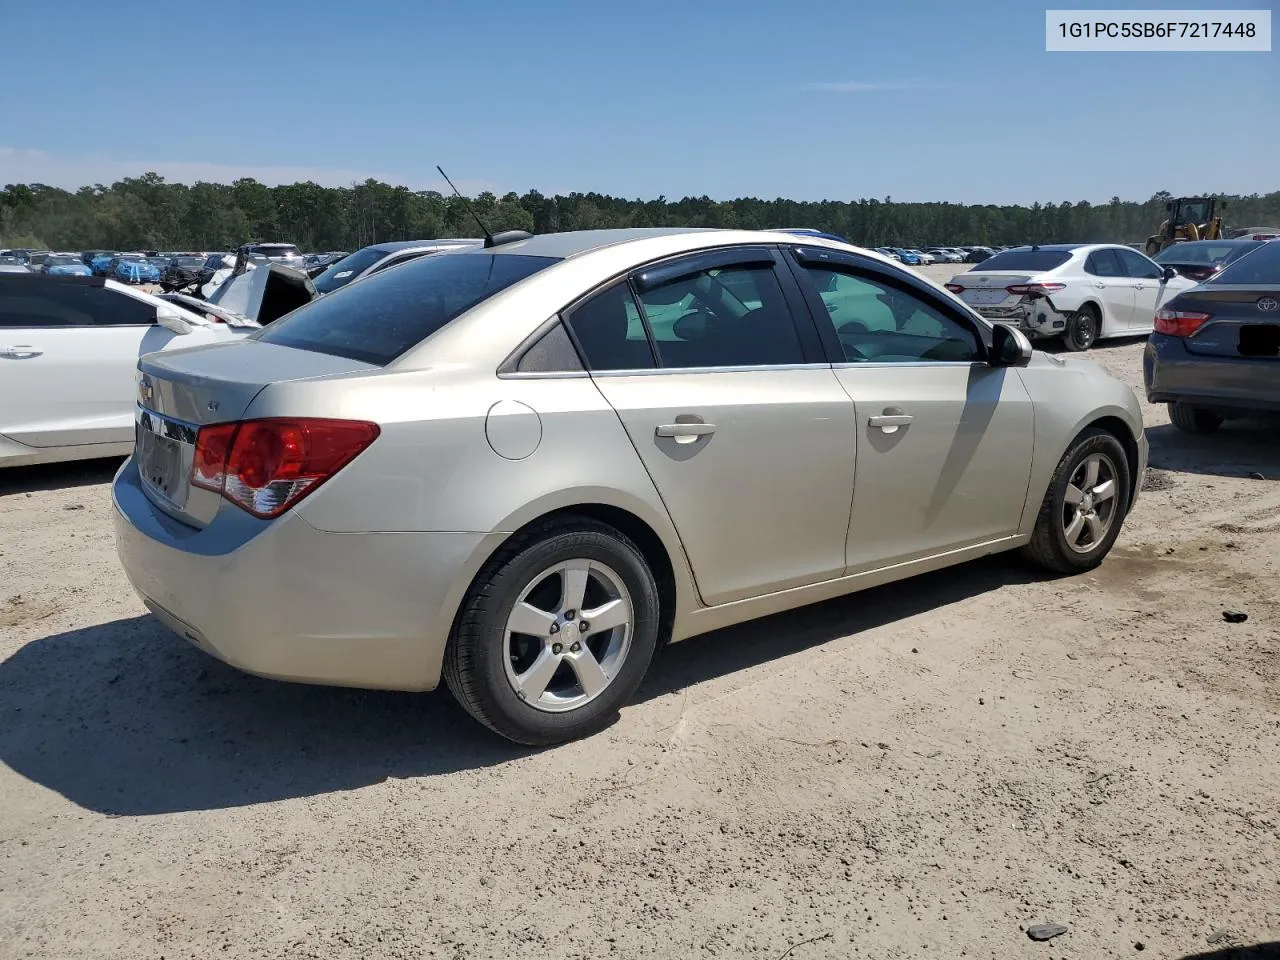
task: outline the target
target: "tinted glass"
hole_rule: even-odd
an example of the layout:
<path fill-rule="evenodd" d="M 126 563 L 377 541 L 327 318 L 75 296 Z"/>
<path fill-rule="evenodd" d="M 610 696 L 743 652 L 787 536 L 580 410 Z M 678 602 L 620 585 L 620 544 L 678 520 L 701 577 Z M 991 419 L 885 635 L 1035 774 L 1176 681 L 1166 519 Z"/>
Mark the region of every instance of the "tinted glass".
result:
<path fill-rule="evenodd" d="M 415 253 L 402 254 L 390 259 L 383 263 L 378 265 L 372 272 L 377 273 L 390 268 L 420 257 L 426 255 L 425 252 L 413 252 Z"/>
<path fill-rule="evenodd" d="M 0 274 L 0 327 L 66 327 L 140 325 L 155 323 L 154 307 L 133 297 L 111 291 L 103 287 L 72 283 L 57 283 L 38 275 L 23 276 Z"/>
<path fill-rule="evenodd" d="M 388 255 L 385 251 L 367 248 L 355 252 L 331 265 L 312 281 L 315 287 L 320 293 L 329 293 L 348 283 L 365 270 Z"/>
<path fill-rule="evenodd" d="M 660 365 L 673 368 L 777 365 L 805 363 L 805 357 L 795 325 L 773 267 L 731 266 L 711 269 L 641 292 L 639 298 L 652 333 Z"/>
<path fill-rule="evenodd" d="M 1158 279 L 1162 277 L 1163 273 L 1160 267 L 1144 256 L 1130 249 L 1117 249 L 1116 252 L 1124 265 L 1128 276 L 1137 279 Z"/>
<path fill-rule="evenodd" d="M 81 261 L 79 257 L 73 256 L 68 256 L 56 255 L 46 258 L 46 265 L 52 266 L 59 265 L 81 265 Z"/>
<path fill-rule="evenodd" d="M 425 258 L 377 275 L 316 300 L 286 315 L 256 336 L 263 341 L 385 365 L 484 300 L 559 261 L 555 258 L 512 255 L 467 254 Z"/>
<path fill-rule="evenodd" d="M 817 288 L 846 360 L 850 362 L 910 362 L 923 361 L 974 362 L 984 359 L 977 335 L 969 324 L 907 290 L 870 275 L 806 266 L 805 272 Z"/>
<path fill-rule="evenodd" d="M 200 257 L 177 257 L 170 261 L 171 266 L 189 269 L 199 268 L 204 262 Z"/>
<path fill-rule="evenodd" d="M 635 301 L 626 283 L 620 283 L 597 294 L 574 309 L 567 319 L 582 350 L 588 367 L 594 371 L 649 369 L 655 366 L 654 357 Z"/>
<path fill-rule="evenodd" d="M 1115 250 L 1106 249 L 1095 251 L 1088 256 L 1085 266 L 1085 271 L 1093 276 L 1104 277 L 1122 277 L 1126 275 Z"/>
<path fill-rule="evenodd" d="M 1260 242 L 1232 243 L 1221 243 L 1213 241 L 1200 241 L 1176 244 L 1158 253 L 1153 259 L 1157 262 L 1163 264 L 1213 265 L 1237 258 L 1260 244 Z"/>
<path fill-rule="evenodd" d="M 973 271 L 988 271 L 1005 272 L 1010 271 L 1038 273 L 1050 270 L 1065 264 L 1071 257 L 1070 251 L 1031 250 L 1006 250 L 989 258 L 975 267 Z"/>
<path fill-rule="evenodd" d="M 1280 287 L 1280 240 L 1264 242 L 1256 249 L 1223 269 L 1218 275 L 1208 282 L 1215 284 L 1266 284 Z"/>

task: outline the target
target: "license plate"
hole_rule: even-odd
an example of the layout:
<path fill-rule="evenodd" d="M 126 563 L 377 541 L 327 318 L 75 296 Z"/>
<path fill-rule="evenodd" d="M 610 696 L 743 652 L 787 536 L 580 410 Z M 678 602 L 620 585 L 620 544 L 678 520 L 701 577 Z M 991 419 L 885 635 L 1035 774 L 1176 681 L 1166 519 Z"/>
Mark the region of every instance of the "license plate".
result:
<path fill-rule="evenodd" d="M 976 290 L 966 291 L 964 299 L 971 303 L 978 304 L 987 304 L 987 305 L 999 303 L 1007 299 L 1009 295 L 1005 289 L 993 289 L 991 290 Z"/>
<path fill-rule="evenodd" d="M 1258 324 L 1241 325 L 1238 342 L 1238 351 L 1241 356 L 1266 357 L 1280 357 L 1280 325 Z"/>
<path fill-rule="evenodd" d="M 170 496 L 175 488 L 180 469 L 181 457 L 181 449 L 178 441 L 158 435 L 149 430 L 140 429 L 137 439 L 139 467 L 143 480 L 166 496 Z"/>

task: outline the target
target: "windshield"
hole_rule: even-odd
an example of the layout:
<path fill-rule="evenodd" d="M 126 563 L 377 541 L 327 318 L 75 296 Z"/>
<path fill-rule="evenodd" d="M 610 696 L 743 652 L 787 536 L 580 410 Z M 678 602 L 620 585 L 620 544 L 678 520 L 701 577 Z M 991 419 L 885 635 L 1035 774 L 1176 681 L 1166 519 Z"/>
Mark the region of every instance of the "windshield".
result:
<path fill-rule="evenodd" d="M 197 268 L 203 265 L 204 261 L 201 257 L 177 257 L 172 260 L 171 264 L 178 267 L 187 268 Z"/>
<path fill-rule="evenodd" d="M 1259 247 L 1226 267 L 1209 282 L 1216 285 L 1229 284 L 1269 285 L 1280 290 L 1280 241 L 1268 241 L 1260 243 Z"/>
<path fill-rule="evenodd" d="M 1072 253 L 1068 251 L 1015 249 L 995 254 L 974 267 L 970 272 L 984 272 L 988 271 L 999 272 L 1013 271 L 1024 272 L 1044 272 L 1060 266 L 1068 261 Z"/>
<path fill-rule="evenodd" d="M 1261 243 L 1240 244 L 1236 243 L 1217 243 L 1209 241 L 1176 244 L 1163 250 L 1153 258 L 1156 262 L 1164 264 L 1214 265 L 1238 257 Z"/>
<path fill-rule="evenodd" d="M 323 294 L 329 293 L 349 283 L 365 270 L 388 255 L 388 251 L 371 247 L 359 250 L 330 265 L 327 269 L 313 280 L 316 290 Z"/>
<path fill-rule="evenodd" d="M 324 353 L 378 365 L 388 364 L 463 313 L 510 286 L 559 261 L 555 258 L 500 254 L 461 254 L 422 258 L 317 299 L 269 325 L 257 338 L 266 342 Z"/>
<path fill-rule="evenodd" d="M 74 256 L 69 256 L 62 255 L 58 256 L 51 256 L 46 259 L 46 264 L 51 266 L 58 265 L 82 265 L 80 259 Z"/>

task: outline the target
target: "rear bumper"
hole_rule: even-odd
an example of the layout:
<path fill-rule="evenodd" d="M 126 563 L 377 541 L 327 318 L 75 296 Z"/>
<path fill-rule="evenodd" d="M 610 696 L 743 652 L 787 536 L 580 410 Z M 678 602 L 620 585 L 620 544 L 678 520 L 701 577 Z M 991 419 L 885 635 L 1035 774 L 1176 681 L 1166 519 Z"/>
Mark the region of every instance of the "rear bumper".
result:
<path fill-rule="evenodd" d="M 178 523 L 156 508 L 142 490 L 136 466 L 130 458 L 112 482 L 113 516 L 118 555 L 130 582 L 149 609 L 170 628 L 212 656 L 248 673 L 297 682 L 401 690 L 428 690 L 438 686 L 444 650 L 457 602 L 498 535 L 459 533 L 332 534 L 316 530 L 293 511 L 273 523 L 253 521 L 228 504 L 203 531 Z"/>
<path fill-rule="evenodd" d="M 1190 352 L 1182 339 L 1153 333 L 1145 346 L 1143 361 L 1144 382 L 1148 401 L 1154 403 L 1183 402 L 1225 413 L 1280 412 L 1280 360 L 1207 356 Z"/>

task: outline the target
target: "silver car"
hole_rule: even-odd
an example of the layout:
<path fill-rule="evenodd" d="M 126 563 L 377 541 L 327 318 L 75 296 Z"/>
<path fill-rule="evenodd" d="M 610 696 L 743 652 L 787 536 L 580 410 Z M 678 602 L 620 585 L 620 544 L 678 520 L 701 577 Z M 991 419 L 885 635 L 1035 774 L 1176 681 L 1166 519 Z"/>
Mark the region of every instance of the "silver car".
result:
<path fill-rule="evenodd" d="M 471 715 L 514 742 L 548 745 L 599 731 L 632 695 L 660 644 L 1012 548 L 1059 574 L 1095 568 L 1113 545 L 1145 471 L 1147 447 L 1135 394 L 1090 361 L 1037 354 L 1019 331 L 989 323 L 948 292 L 874 253 L 820 238 L 749 231 L 620 230 L 495 238 L 494 243 L 420 259 L 321 297 L 238 344 L 144 357 L 140 362 L 137 448 L 112 485 L 119 556 L 133 585 L 155 615 L 199 648 L 247 672 L 297 681 L 410 690 L 432 690 L 442 678 Z"/>

